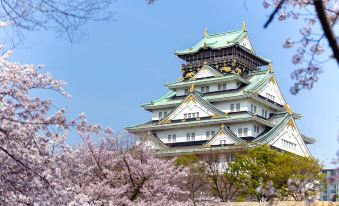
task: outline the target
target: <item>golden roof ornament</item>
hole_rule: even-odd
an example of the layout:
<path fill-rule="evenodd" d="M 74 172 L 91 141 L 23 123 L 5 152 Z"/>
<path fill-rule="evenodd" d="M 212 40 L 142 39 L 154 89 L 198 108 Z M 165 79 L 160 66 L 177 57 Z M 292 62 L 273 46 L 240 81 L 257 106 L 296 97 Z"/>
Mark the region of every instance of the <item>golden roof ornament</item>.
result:
<path fill-rule="evenodd" d="M 243 32 L 247 32 L 247 27 L 245 21 L 243 21 L 242 24 L 242 28 Z"/>
<path fill-rule="evenodd" d="M 273 73 L 273 67 L 271 63 L 269 63 L 268 68 L 269 72 Z"/>
<path fill-rule="evenodd" d="M 220 127 L 222 129 L 226 128 L 225 127 L 225 124 L 221 124 Z"/>
<path fill-rule="evenodd" d="M 293 113 L 291 108 L 287 103 L 286 105 L 285 103 L 284 108 L 288 114 L 292 115 Z"/>
<path fill-rule="evenodd" d="M 190 88 L 189 91 L 191 93 L 193 93 L 195 89 L 194 83 L 193 83 Z"/>
<path fill-rule="evenodd" d="M 208 31 L 207 26 L 204 30 L 203 35 L 204 38 L 208 36 Z"/>

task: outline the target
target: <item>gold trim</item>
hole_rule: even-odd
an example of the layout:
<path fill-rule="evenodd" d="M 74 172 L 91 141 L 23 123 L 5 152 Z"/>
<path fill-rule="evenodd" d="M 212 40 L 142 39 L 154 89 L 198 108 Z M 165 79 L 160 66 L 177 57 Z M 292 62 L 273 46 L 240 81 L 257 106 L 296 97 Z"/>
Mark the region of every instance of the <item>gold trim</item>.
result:
<path fill-rule="evenodd" d="M 294 120 L 290 120 L 288 123 L 288 126 L 295 130 L 296 130 L 296 126 L 294 122 L 292 121 Z"/>
<path fill-rule="evenodd" d="M 273 76 L 269 79 L 269 82 L 273 83 L 271 84 L 276 84 L 276 82 Z"/>
<path fill-rule="evenodd" d="M 231 67 L 230 67 L 227 66 L 223 67 L 219 70 L 222 71 L 227 72 L 227 73 L 231 71 Z"/>
<path fill-rule="evenodd" d="M 191 93 L 193 93 L 195 89 L 195 87 L 194 83 L 193 83 L 190 88 L 189 91 Z"/>
<path fill-rule="evenodd" d="M 204 38 L 208 36 L 208 30 L 207 26 L 204 30 L 203 35 Z"/>
<path fill-rule="evenodd" d="M 236 66 L 236 61 L 237 60 L 233 59 L 231 64 L 232 66 Z"/>
<path fill-rule="evenodd" d="M 194 72 L 188 72 L 187 74 L 186 72 L 185 78 L 191 78 L 195 76 Z"/>
<path fill-rule="evenodd" d="M 238 74 L 242 74 L 242 70 L 241 69 L 237 67 L 235 70 L 236 73 Z"/>
<path fill-rule="evenodd" d="M 291 108 L 287 103 L 286 105 L 285 103 L 284 108 L 288 114 L 292 115 L 293 113 Z"/>
<path fill-rule="evenodd" d="M 247 32 L 247 27 L 245 21 L 243 21 L 242 24 L 242 28 L 243 32 Z"/>
<path fill-rule="evenodd" d="M 273 73 L 273 67 L 271 63 L 269 63 L 268 68 L 269 72 Z"/>

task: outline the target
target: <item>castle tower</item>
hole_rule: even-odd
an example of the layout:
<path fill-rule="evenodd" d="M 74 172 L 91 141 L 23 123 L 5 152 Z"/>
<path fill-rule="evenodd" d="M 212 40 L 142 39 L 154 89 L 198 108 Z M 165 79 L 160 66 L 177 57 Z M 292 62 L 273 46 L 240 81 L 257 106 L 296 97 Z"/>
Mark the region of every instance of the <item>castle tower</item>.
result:
<path fill-rule="evenodd" d="M 175 53 L 179 58 L 185 61 L 181 66 L 182 77 L 178 80 L 165 85 L 170 91 L 161 98 L 142 105 L 142 108 L 152 113 L 152 120 L 146 123 L 125 128 L 128 132 L 136 135 L 138 140 L 155 149 L 164 156 L 175 156 L 189 154 L 205 155 L 214 152 L 226 154 L 227 161 L 231 161 L 233 153 L 242 149 L 262 145 L 268 145 L 279 150 L 290 152 L 302 156 L 311 156 L 306 144 L 313 144 L 316 140 L 301 134 L 295 123 L 295 119 L 300 119 L 301 115 L 293 112 L 286 102 L 277 84 L 272 66 L 270 61 L 257 55 L 254 50 L 249 39 L 245 22 L 241 28 L 233 31 L 209 35 L 206 28 L 202 40 L 192 47 Z"/>

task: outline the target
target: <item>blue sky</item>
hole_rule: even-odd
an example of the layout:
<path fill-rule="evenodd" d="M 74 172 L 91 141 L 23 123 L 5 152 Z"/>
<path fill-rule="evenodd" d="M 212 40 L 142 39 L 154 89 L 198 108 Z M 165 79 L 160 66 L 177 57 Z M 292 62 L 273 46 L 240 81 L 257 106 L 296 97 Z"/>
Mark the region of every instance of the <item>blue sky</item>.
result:
<path fill-rule="evenodd" d="M 324 65 L 325 71 L 312 91 L 303 91 L 295 97 L 289 93 L 289 89 L 293 82 L 290 78 L 290 73 L 296 67 L 290 63 L 293 50 L 286 50 L 281 47 L 283 41 L 288 37 L 294 37 L 298 32 L 298 26 L 295 22 L 281 23 L 274 21 L 267 30 L 263 29 L 263 25 L 270 11 L 263 9 L 261 1 L 189 0 L 184 1 L 174 0 L 168 1 L 160 0 L 153 5 L 148 5 L 142 0 L 121 0 L 114 2 L 112 9 L 115 13 L 114 20 L 110 22 L 96 22 L 87 24 L 83 29 L 88 35 L 73 45 L 62 39 L 58 39 L 54 33 L 42 31 L 26 33 L 24 44 L 15 50 L 12 59 L 23 63 L 46 64 L 45 71 L 51 73 L 57 79 L 62 79 L 68 82 L 66 89 L 73 97 L 69 99 L 52 95 L 58 105 L 67 109 L 71 118 L 82 112 L 86 113 L 89 121 L 112 127 L 116 131 L 122 131 L 125 126 L 141 123 L 150 120 L 150 113 L 141 109 L 139 105 L 158 98 L 168 92 L 163 84 L 176 80 L 180 75 L 180 61 L 174 54 L 175 50 L 190 47 L 202 37 L 203 29 L 207 26 L 210 34 L 240 28 L 242 20 L 246 21 L 250 39 L 258 55 L 272 60 L 276 77 L 286 99 L 294 111 L 303 114 L 302 120 L 297 122 L 299 129 L 306 135 L 317 138 L 317 143 L 309 148 L 313 155 L 323 161 L 329 161 L 334 158 L 338 147 L 337 141 L 339 105 L 339 71 L 335 62 L 329 62 Z M 71 138 L 69 142 L 73 144 L 80 140 Z"/>

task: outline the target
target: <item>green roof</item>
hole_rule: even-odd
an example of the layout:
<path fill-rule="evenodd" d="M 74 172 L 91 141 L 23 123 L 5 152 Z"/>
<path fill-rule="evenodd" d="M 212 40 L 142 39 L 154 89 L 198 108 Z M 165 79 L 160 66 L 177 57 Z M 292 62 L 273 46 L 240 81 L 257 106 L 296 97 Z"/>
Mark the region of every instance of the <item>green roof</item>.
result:
<path fill-rule="evenodd" d="M 209 83 L 222 83 L 223 81 L 238 80 L 246 84 L 248 84 L 251 82 L 238 75 L 232 74 L 231 75 L 227 75 L 219 77 L 212 78 L 208 78 L 192 80 L 177 81 L 170 83 L 165 84 L 166 87 L 170 89 L 181 88 L 185 87 L 190 86 L 193 84 L 197 85 L 201 85 Z"/>
<path fill-rule="evenodd" d="M 183 55 L 190 54 L 198 52 L 201 48 L 205 48 L 207 47 L 213 49 L 217 49 L 224 48 L 232 46 L 236 44 L 243 38 L 246 36 L 246 32 L 241 29 L 240 29 L 232 31 L 226 32 L 210 35 L 205 35 L 203 39 L 198 43 L 192 47 L 183 50 L 177 51 L 174 53 L 177 55 Z"/>
<path fill-rule="evenodd" d="M 159 129 L 164 129 L 180 127 L 191 126 L 197 126 L 210 124 L 211 125 L 219 124 L 226 123 L 224 124 L 231 123 L 241 122 L 252 121 L 256 121 L 261 123 L 270 127 L 272 127 L 275 125 L 270 122 L 269 121 L 256 116 L 249 112 L 240 112 L 242 113 L 237 113 L 229 114 L 226 116 L 219 118 L 198 119 L 193 121 L 179 121 L 173 122 L 166 124 L 159 124 L 159 121 L 152 121 L 142 124 L 129 127 L 125 129 L 130 132 L 137 131 L 145 131 Z"/>
<path fill-rule="evenodd" d="M 264 71 L 258 71 L 251 74 L 248 79 L 249 84 L 239 89 L 230 91 L 225 90 L 227 91 L 216 93 L 211 94 L 213 95 L 209 95 L 208 93 L 203 95 L 203 98 L 209 102 L 221 99 L 239 97 L 245 97 L 256 89 L 257 89 L 265 83 L 273 74 L 267 70 L 262 70 Z M 184 97 L 176 97 L 176 92 L 172 91 L 167 94 L 159 99 L 147 104 L 143 104 L 142 107 L 145 109 L 152 109 L 166 107 L 174 107 L 178 104 L 180 104 Z M 189 85 L 190 85 L 197 82 L 202 80 L 194 80 L 196 81 L 191 81 Z"/>

